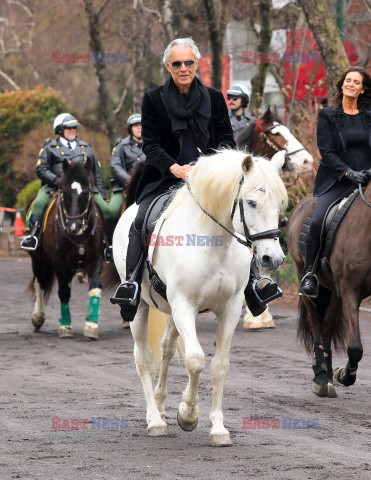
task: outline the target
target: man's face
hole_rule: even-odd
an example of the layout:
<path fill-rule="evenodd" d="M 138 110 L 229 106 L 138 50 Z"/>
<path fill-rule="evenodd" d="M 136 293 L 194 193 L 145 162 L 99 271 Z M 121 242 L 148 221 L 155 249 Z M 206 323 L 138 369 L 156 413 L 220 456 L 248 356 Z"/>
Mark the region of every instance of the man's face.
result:
<path fill-rule="evenodd" d="M 141 135 L 142 127 L 141 123 L 136 123 L 134 124 L 133 124 L 131 128 L 132 128 L 132 132 L 134 137 L 135 137 L 139 140 L 141 140 L 142 136 Z"/>
<path fill-rule="evenodd" d="M 242 98 L 241 96 L 229 95 L 228 94 L 227 99 L 229 108 L 233 111 L 235 111 L 241 108 Z"/>
<path fill-rule="evenodd" d="M 68 141 L 72 141 L 75 140 L 77 134 L 77 130 L 76 127 L 64 127 L 64 136 Z"/>
<path fill-rule="evenodd" d="M 189 88 L 193 80 L 198 66 L 198 62 L 197 62 L 190 46 L 184 46 L 176 45 L 171 48 L 170 55 L 170 61 L 165 63 L 167 70 L 170 72 L 173 79 L 180 91 L 188 91 Z M 183 63 L 187 61 L 192 61 L 194 62 L 193 66 L 187 66 Z M 182 62 L 180 67 L 175 64 L 174 66 L 174 62 Z"/>

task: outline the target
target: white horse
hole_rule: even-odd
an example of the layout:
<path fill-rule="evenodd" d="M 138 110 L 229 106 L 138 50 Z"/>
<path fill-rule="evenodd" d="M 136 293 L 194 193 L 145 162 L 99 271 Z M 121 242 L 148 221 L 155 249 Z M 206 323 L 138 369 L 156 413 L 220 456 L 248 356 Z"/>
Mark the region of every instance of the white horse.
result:
<path fill-rule="evenodd" d="M 167 288 L 167 302 L 152 289 L 152 296 L 158 305 L 158 309 L 167 314 L 166 331 L 161 344 L 162 350 L 160 369 L 157 385 L 153 391 L 152 378 L 154 374 L 152 355 L 148 343 L 147 327 L 149 306 L 154 306 L 149 294 L 149 284 L 148 270 L 144 271 L 141 299 L 137 313 L 130 325 L 134 341 L 134 354 L 137 370 L 142 382 L 147 406 L 148 435 L 166 435 L 167 429 L 164 401 L 167 395 L 167 382 L 168 366 L 176 348 L 179 333 L 184 343 L 184 358 L 189 377 L 178 412 L 178 423 L 183 430 L 192 431 L 198 424 L 198 389 L 199 377 L 205 366 L 205 356 L 197 337 L 195 320 L 199 311 L 212 310 L 217 317 L 216 350 L 210 366 L 213 385 L 212 409 L 209 418 L 211 425 L 211 443 L 216 446 L 231 444 L 229 432 L 223 425 L 222 403 L 223 389 L 229 366 L 229 353 L 232 336 L 239 320 L 244 298 L 244 291 L 248 281 L 253 248 L 260 265 L 267 271 L 278 268 L 284 260 L 284 255 L 277 239 L 277 230 L 279 214 L 287 205 L 287 194 L 279 173 L 284 161 L 284 152 L 277 153 L 271 161 L 234 150 L 223 150 L 211 156 L 200 158 L 187 177 L 188 186 L 181 187 L 159 220 L 161 240 L 160 245 L 155 247 L 152 264 Z M 116 267 L 122 280 L 125 280 L 125 261 L 129 229 L 138 208 L 133 205 L 123 214 L 116 228 L 113 239 L 113 252 Z M 235 235 L 225 232 L 217 223 L 204 213 L 203 208 Z M 237 241 L 246 236 L 249 248 Z"/>

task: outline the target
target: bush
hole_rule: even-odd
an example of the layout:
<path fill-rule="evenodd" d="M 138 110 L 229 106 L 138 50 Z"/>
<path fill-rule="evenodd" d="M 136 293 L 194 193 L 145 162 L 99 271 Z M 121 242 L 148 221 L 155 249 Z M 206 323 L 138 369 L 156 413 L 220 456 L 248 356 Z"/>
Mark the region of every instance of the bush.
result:
<path fill-rule="evenodd" d="M 17 196 L 16 207 L 21 210 L 25 209 L 25 208 L 30 200 L 36 195 L 41 187 L 41 181 L 40 179 L 36 179 L 25 186 Z M 22 217 L 25 217 L 25 211 L 22 212 Z"/>

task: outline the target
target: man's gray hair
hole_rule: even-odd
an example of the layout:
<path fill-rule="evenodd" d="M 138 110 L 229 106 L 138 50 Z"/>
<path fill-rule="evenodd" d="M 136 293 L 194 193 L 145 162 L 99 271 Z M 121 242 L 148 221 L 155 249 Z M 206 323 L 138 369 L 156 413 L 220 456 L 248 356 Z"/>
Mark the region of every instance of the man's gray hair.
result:
<path fill-rule="evenodd" d="M 165 62 L 169 62 L 170 58 L 170 52 L 172 47 L 176 45 L 187 47 L 187 46 L 191 47 L 192 51 L 193 54 L 197 62 L 200 59 L 201 55 L 197 46 L 194 41 L 191 37 L 187 37 L 189 38 L 179 38 L 172 41 L 166 48 L 163 55 L 163 62 L 165 65 Z"/>

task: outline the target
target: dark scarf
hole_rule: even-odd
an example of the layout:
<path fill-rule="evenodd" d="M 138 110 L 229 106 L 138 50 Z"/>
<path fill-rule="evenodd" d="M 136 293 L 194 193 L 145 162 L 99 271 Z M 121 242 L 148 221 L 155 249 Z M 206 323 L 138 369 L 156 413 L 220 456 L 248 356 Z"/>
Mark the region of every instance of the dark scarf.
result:
<path fill-rule="evenodd" d="M 211 116 L 211 102 L 209 93 L 207 89 L 198 78 L 194 78 L 190 87 L 189 93 L 185 95 L 181 93 L 170 76 L 166 81 L 163 88 L 162 98 L 170 118 L 172 126 L 172 133 L 179 138 L 180 144 L 182 146 L 182 138 L 188 127 L 192 130 L 196 142 L 196 146 L 200 148 L 202 152 L 205 152 L 209 141 L 209 136 L 208 127 Z"/>

